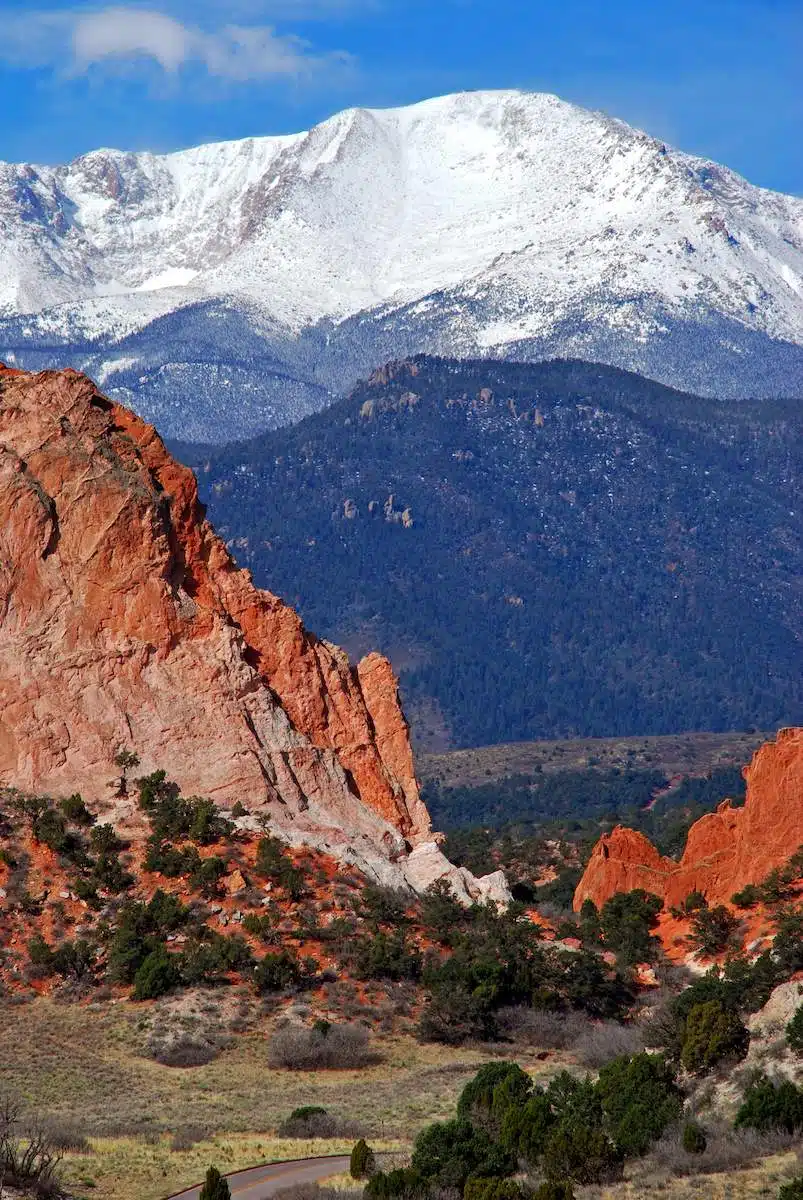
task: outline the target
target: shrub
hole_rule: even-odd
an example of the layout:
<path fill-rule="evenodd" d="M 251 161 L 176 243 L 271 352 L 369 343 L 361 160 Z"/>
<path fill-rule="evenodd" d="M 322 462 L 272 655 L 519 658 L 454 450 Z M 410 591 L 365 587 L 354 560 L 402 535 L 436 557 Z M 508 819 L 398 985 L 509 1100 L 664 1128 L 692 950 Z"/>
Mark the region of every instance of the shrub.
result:
<path fill-rule="evenodd" d="M 537 1189 L 533 1195 L 533 1200 L 575 1200 L 575 1194 L 573 1190 L 572 1185 L 569 1181 L 546 1181 Z"/>
<path fill-rule="evenodd" d="M 657 952 L 658 942 L 651 932 L 656 923 L 662 904 L 659 898 L 641 889 L 637 889 L 630 892 L 615 894 L 604 904 L 600 914 L 600 928 L 605 945 L 615 952 L 623 963 L 629 965 L 654 959 Z"/>
<path fill-rule="evenodd" d="M 208 1136 L 208 1131 L 201 1127 L 188 1125 L 179 1127 L 172 1136 L 170 1147 L 171 1152 L 186 1152 L 194 1148 L 196 1144 L 206 1141 Z"/>
<path fill-rule="evenodd" d="M 95 818 L 88 810 L 80 794 L 76 793 L 61 800 L 59 806 L 66 820 L 74 824 L 89 826 L 94 824 Z"/>
<path fill-rule="evenodd" d="M 56 949 L 52 958 L 53 970 L 64 978 L 71 978 L 77 980 L 82 980 L 93 975 L 95 970 L 95 948 L 85 939 L 77 939 L 73 941 L 67 940 L 60 944 Z"/>
<path fill-rule="evenodd" d="M 531 1195 L 530 1191 L 511 1179 L 491 1178 L 471 1178 L 467 1180 L 463 1194 L 465 1200 L 530 1200 Z"/>
<path fill-rule="evenodd" d="M 762 898 L 761 888 L 754 884 L 747 884 L 741 891 L 734 893 L 731 899 L 731 903 L 740 908 L 751 908 L 756 906 Z"/>
<path fill-rule="evenodd" d="M 505 1039 L 523 1043 L 538 1048 L 559 1049 L 579 1043 L 586 1033 L 593 1033 L 595 1027 L 580 1014 L 556 1012 L 522 1006 L 512 1006 L 499 1009 L 495 1015 L 499 1032 Z"/>
<path fill-rule="evenodd" d="M 803 911 L 788 907 L 780 913 L 776 919 L 776 934 L 773 946 L 773 956 L 779 968 L 781 979 L 788 979 L 799 970 L 803 970 Z"/>
<path fill-rule="evenodd" d="M 350 1158 L 350 1174 L 353 1179 L 360 1180 L 371 1176 L 375 1170 L 375 1154 L 367 1144 L 364 1138 L 360 1138 L 353 1147 Z"/>
<path fill-rule="evenodd" d="M 301 982 L 304 973 L 302 967 L 294 953 L 286 948 L 278 952 L 266 954 L 257 964 L 254 970 L 254 982 L 258 992 L 279 992 L 296 986 Z"/>
<path fill-rule="evenodd" d="M 0 1186 L 15 1188 L 43 1196 L 60 1194 L 58 1183 L 58 1167 L 62 1156 L 45 1126 L 24 1120 L 21 1106 L 9 1097 L 0 1097 Z"/>
<path fill-rule="evenodd" d="M 579 915 L 579 935 L 584 945 L 588 947 L 597 947 L 601 937 L 601 925 L 598 911 L 592 900 L 586 899 L 582 904 Z"/>
<path fill-rule="evenodd" d="M 31 964 L 43 973 L 50 974 L 54 973 L 53 959 L 54 955 L 53 949 L 40 934 L 36 934 L 28 941 L 28 954 Z"/>
<path fill-rule="evenodd" d="M 739 1061 L 745 1057 L 749 1049 L 750 1035 L 736 1012 L 727 1008 L 717 999 L 692 1006 L 686 1018 L 684 1035 L 680 1058 L 684 1068 L 693 1074 L 703 1074 L 724 1061 Z"/>
<path fill-rule="evenodd" d="M 681 1139 L 681 1143 L 684 1150 L 687 1154 L 699 1155 L 704 1153 L 707 1147 L 707 1139 L 704 1131 L 699 1125 L 692 1121 L 688 1121 L 684 1124 Z"/>
<path fill-rule="evenodd" d="M 712 909 L 706 908 L 695 911 L 691 919 L 691 928 L 688 938 L 690 944 L 703 954 L 710 956 L 722 953 L 730 944 L 739 925 L 738 919 L 723 905 L 718 905 Z"/>
<path fill-rule="evenodd" d="M 286 1025 L 276 1030 L 271 1038 L 268 1049 L 268 1059 L 271 1066 L 296 1070 L 345 1069 L 362 1067 L 372 1060 L 368 1032 L 364 1027 L 355 1025 L 331 1025 L 325 1033 L 321 1028 Z"/>
<path fill-rule="evenodd" d="M 735 1124 L 736 1128 L 749 1128 L 762 1132 L 780 1130 L 792 1135 L 803 1129 L 803 1091 L 787 1080 L 777 1082 L 761 1077 L 749 1086 L 745 1093 L 742 1104 L 737 1113 Z"/>
<path fill-rule="evenodd" d="M 466 922 L 466 912 L 457 900 L 451 887 L 447 880 L 441 879 L 431 884 L 422 898 L 420 911 L 423 924 L 436 940 L 445 945 L 450 945 L 455 934 Z"/>
<path fill-rule="evenodd" d="M 189 920 L 189 911 L 177 898 L 158 889 L 149 903 L 133 902 L 126 903 L 120 910 L 117 928 L 109 943 L 107 970 L 109 979 L 114 982 L 131 983 L 148 955 L 160 947 L 164 950 L 163 938 L 166 933 L 181 927 Z"/>
<path fill-rule="evenodd" d="M 641 1030 L 635 1026 L 612 1021 L 587 1026 L 582 1034 L 577 1038 L 574 1049 L 583 1066 L 596 1070 L 614 1059 L 624 1056 L 636 1054 L 644 1049 L 644 1038 Z"/>
<path fill-rule="evenodd" d="M 329 1138 L 355 1136 L 361 1132 L 353 1123 L 338 1118 L 320 1106 L 311 1105 L 297 1108 L 280 1125 L 277 1132 L 281 1136 L 293 1138 Z"/>
<path fill-rule="evenodd" d="M 682 1145 L 682 1127 L 670 1126 L 652 1150 L 650 1156 L 651 1166 L 679 1176 L 735 1172 L 768 1155 L 788 1149 L 792 1141 L 789 1135 L 774 1131 L 762 1133 L 746 1128 L 736 1130 L 714 1123 L 705 1130 L 706 1148 L 700 1153 L 689 1153 Z"/>
<path fill-rule="evenodd" d="M 97 854 L 117 855 L 122 848 L 122 843 L 111 825 L 107 824 L 93 826 L 90 835 L 90 846 L 92 851 Z"/>
<path fill-rule="evenodd" d="M 622 1155 L 602 1128 L 587 1124 L 579 1117 L 567 1117 L 560 1122 L 547 1138 L 543 1159 L 544 1168 L 548 1178 L 557 1181 L 571 1180 L 581 1184 L 597 1184 L 620 1178 L 622 1173 Z"/>
<path fill-rule="evenodd" d="M 673 1070 L 662 1056 L 641 1053 L 628 1058 L 618 1058 L 601 1069 L 596 1089 L 602 1103 L 608 1129 L 619 1152 L 627 1157 L 644 1155 L 651 1144 L 661 1136 L 667 1126 L 679 1116 L 682 1106 L 682 1095 L 676 1084 Z"/>
<path fill-rule="evenodd" d="M 494 1104 L 498 1089 L 505 1085 L 513 1085 L 505 1094 L 505 1108 L 516 1102 L 523 1103 L 532 1089 L 532 1082 L 529 1077 L 515 1062 L 492 1062 L 484 1065 L 465 1086 L 457 1102 L 457 1117 L 487 1129 L 490 1125 L 500 1123 L 505 1114 L 500 1100 Z M 495 1106 L 498 1120 L 492 1123 L 491 1114 Z"/>
<path fill-rule="evenodd" d="M 255 866 L 256 872 L 284 889 L 290 898 L 296 901 L 302 899 L 306 889 L 304 872 L 293 864 L 292 860 L 287 854 L 283 843 L 273 835 L 266 835 L 258 842 Z"/>
<path fill-rule="evenodd" d="M 35 839 L 57 853 L 63 853 L 69 851 L 72 843 L 65 818 L 54 809 L 48 807 L 41 815 L 37 823 Z"/>
<path fill-rule="evenodd" d="M 231 1194 L 229 1186 L 227 1182 L 213 1165 L 207 1170 L 205 1181 L 199 1196 L 199 1200 L 230 1200 Z"/>
<path fill-rule="evenodd" d="M 95 950 L 86 940 L 64 941 L 54 949 L 49 946 L 40 935 L 36 935 L 28 942 L 28 950 L 30 961 L 40 974 L 47 975 L 59 974 L 63 978 L 84 979 L 93 974 L 95 966 Z"/>
<path fill-rule="evenodd" d="M 353 968 L 357 977 L 365 980 L 384 979 L 394 980 L 415 979 L 419 978 L 421 973 L 421 956 L 415 947 L 410 945 L 403 930 L 391 933 L 379 932 L 367 935 L 357 941 L 352 950 Z"/>
<path fill-rule="evenodd" d="M 618 972 L 612 972 L 597 953 L 584 952 L 564 954 L 559 961 L 562 977 L 556 981 L 565 994 L 566 1002 L 594 1017 L 614 1019 L 623 1015 L 633 1002 L 634 996 L 632 989 Z"/>
<path fill-rule="evenodd" d="M 377 1171 L 368 1181 L 364 1190 L 365 1200 L 417 1200 L 427 1195 L 427 1188 L 425 1183 L 417 1172 L 410 1168 L 398 1168 L 387 1172 Z"/>
<path fill-rule="evenodd" d="M 460 985 L 445 980 L 431 987 L 429 996 L 420 1018 L 418 1028 L 419 1037 L 424 1041 L 440 1042 L 449 1045 L 459 1045 L 470 1040 L 488 1040 L 495 1035 L 496 1027 L 494 1016 L 487 997 Z"/>
<path fill-rule="evenodd" d="M 43 1120 L 43 1128 L 53 1147 L 60 1152 L 68 1152 L 72 1154 L 92 1154 L 92 1148 L 85 1133 L 81 1127 L 69 1121 L 54 1118 Z"/>
<path fill-rule="evenodd" d="M 235 971 L 245 972 L 254 965 L 249 947 L 242 937 L 237 935 L 223 936 L 203 926 L 197 937 L 187 942 L 180 958 L 180 968 L 183 981 L 188 987 L 205 983 L 214 983 L 230 972 Z"/>
<path fill-rule="evenodd" d="M 179 970 L 175 960 L 163 945 L 159 945 L 146 956 L 134 975 L 133 999 L 139 1001 L 157 998 L 175 988 L 180 982 Z"/>
<path fill-rule="evenodd" d="M 803 1057 L 803 1004 L 801 1004 L 786 1027 L 786 1035 L 789 1046 L 797 1055 Z"/>
<path fill-rule="evenodd" d="M 469 1176 L 485 1176 L 504 1177 L 510 1175 L 515 1168 L 515 1161 L 504 1149 L 495 1144 L 485 1131 L 474 1126 L 466 1120 L 458 1119 L 428 1126 L 417 1136 L 411 1162 L 412 1169 L 422 1178 L 439 1187 L 462 1190 Z"/>
<path fill-rule="evenodd" d="M 548 1096 L 538 1087 L 523 1105 L 510 1108 L 504 1116 L 501 1129 L 500 1142 L 510 1153 L 534 1167 L 542 1157 L 548 1136 L 555 1123 L 555 1118 Z"/>
<path fill-rule="evenodd" d="M 362 916 L 374 925 L 387 924 L 397 927 L 406 921 L 411 898 L 408 894 L 397 889 L 369 883 L 363 889 L 361 894 Z"/>
<path fill-rule="evenodd" d="M 169 1041 L 162 1041 L 155 1037 L 148 1044 L 149 1057 L 164 1066 L 183 1069 L 207 1065 L 217 1058 L 222 1047 L 220 1043 L 185 1031 Z"/>
<path fill-rule="evenodd" d="M 803 1200 L 803 1175 L 791 1181 L 787 1184 L 781 1187 L 778 1194 L 778 1200 Z"/>
<path fill-rule="evenodd" d="M 243 929 L 251 935 L 268 944 L 277 940 L 278 934 L 274 918 L 269 913 L 247 913 L 243 920 Z"/>

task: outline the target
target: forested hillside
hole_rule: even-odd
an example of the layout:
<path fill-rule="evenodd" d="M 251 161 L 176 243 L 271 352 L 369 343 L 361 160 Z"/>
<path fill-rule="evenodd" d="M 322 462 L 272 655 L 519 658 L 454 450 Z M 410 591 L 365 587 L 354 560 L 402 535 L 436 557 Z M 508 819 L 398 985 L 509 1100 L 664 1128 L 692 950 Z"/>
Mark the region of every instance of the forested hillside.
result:
<path fill-rule="evenodd" d="M 801 546 L 796 478 L 800 465 L 799 405 L 791 401 L 723 402 L 693 397 L 616 369 L 566 360 L 534 365 L 420 358 L 383 369 L 342 401 L 300 423 L 193 461 L 213 520 L 243 567 L 299 608 L 308 626 L 355 651 L 378 646 L 398 668 L 419 746 L 467 746 L 532 738 L 776 727 L 803 720 L 799 643 Z"/>

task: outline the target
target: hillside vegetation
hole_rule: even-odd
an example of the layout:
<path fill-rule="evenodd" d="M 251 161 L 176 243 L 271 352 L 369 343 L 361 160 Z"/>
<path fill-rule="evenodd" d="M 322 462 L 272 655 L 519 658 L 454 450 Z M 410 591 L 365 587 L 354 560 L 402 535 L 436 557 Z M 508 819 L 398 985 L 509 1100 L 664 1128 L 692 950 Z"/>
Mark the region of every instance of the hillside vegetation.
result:
<path fill-rule="evenodd" d="M 796 403 L 726 403 L 689 396 L 621 371 L 577 362 L 527 364 L 418 359 L 382 370 L 345 400 L 299 424 L 197 459 L 201 489 L 216 526 L 259 585 L 273 589 L 299 608 L 308 626 L 356 652 L 378 645 L 398 668 L 419 746 L 432 749 L 544 738 L 774 727 L 803 720 L 800 670 L 790 648 L 801 634 L 800 541 L 797 521 L 800 433 Z"/>

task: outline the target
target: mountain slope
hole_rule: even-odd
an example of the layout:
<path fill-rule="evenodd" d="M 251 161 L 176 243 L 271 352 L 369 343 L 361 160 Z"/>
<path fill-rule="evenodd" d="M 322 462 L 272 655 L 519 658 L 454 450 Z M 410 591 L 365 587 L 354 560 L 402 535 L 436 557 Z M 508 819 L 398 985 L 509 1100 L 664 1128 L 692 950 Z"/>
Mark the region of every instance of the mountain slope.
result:
<path fill-rule="evenodd" d="M 173 437 L 218 440 L 299 417 L 391 355 L 426 351 L 534 358 L 569 352 L 647 371 L 666 381 L 718 394 L 795 394 L 803 368 L 803 201 L 755 188 L 725 168 L 676 151 L 617 121 L 545 95 L 512 91 L 459 94 L 393 110 L 348 110 L 303 134 L 212 145 L 165 156 L 98 150 L 63 168 L 0 165 L 0 350 L 29 366 L 40 366 L 43 354 L 89 367 L 114 394 L 131 401 Z"/>
<path fill-rule="evenodd" d="M 389 654 L 399 672 L 418 740 L 468 746 L 537 737 L 766 728 L 800 720 L 801 552 L 799 512 L 800 432 L 796 401 L 726 403 L 690 396 L 615 369 L 572 362 L 530 365 L 421 359 L 384 368 L 347 398 L 296 426 L 228 447 L 199 463 L 199 486 L 217 526 L 241 564 L 296 605 L 312 628 L 357 652 L 371 644 Z"/>

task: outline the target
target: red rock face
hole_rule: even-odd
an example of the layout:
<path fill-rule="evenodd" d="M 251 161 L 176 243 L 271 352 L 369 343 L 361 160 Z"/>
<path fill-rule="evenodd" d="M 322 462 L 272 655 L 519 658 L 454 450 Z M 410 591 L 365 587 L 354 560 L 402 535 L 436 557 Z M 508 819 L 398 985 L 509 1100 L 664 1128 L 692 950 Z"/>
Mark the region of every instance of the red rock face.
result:
<path fill-rule="evenodd" d="M 103 397 L 88 379 L 72 371 L 32 375 L 0 368 L 0 784 L 64 793 L 80 789 L 88 799 L 108 797 L 114 755 L 122 746 L 137 750 L 143 772 L 163 767 L 186 791 L 264 811 L 296 841 L 312 830 L 329 846 L 366 839 L 392 856 L 431 837 L 429 817 L 417 790 L 407 729 L 391 667 L 380 655 L 371 655 L 354 668 L 343 652 L 306 632 L 297 614 L 274 595 L 255 588 L 247 571 L 238 570 L 203 515 L 193 474 L 173 460 L 151 426 Z"/>
<path fill-rule="evenodd" d="M 620 826 L 598 841 L 575 895 L 574 906 L 577 911 L 585 899 L 590 899 L 599 907 L 615 893 L 641 887 L 661 897 L 667 908 L 680 905 L 691 891 L 700 891 L 712 905 L 729 902 L 732 895 L 749 883 L 760 883 L 772 869 L 782 866 L 803 843 L 803 728 L 781 729 L 775 740 L 760 747 L 744 772 L 747 783 L 747 796 L 744 808 L 733 808 L 726 800 L 715 813 L 704 816 L 691 827 L 683 854 L 679 862 L 661 856 L 644 835 Z"/>

